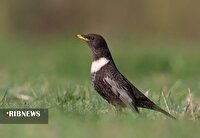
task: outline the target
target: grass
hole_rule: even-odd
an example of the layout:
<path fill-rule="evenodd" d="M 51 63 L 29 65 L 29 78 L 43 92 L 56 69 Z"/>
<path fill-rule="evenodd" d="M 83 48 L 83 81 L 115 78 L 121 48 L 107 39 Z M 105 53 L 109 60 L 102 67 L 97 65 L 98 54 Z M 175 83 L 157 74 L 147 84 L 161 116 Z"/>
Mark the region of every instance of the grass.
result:
<path fill-rule="evenodd" d="M 200 73 L 199 50 L 199 45 L 200 41 L 178 40 L 172 39 L 155 39 L 135 40 L 125 42 L 126 47 L 118 40 L 110 40 L 111 51 L 118 67 L 120 71 L 140 89 L 148 95 L 157 104 L 177 117 L 179 121 L 174 121 L 170 120 L 161 114 L 150 110 L 141 109 L 141 115 L 136 115 L 129 109 L 125 109 L 123 116 L 117 116 L 114 108 L 103 100 L 91 87 L 89 74 L 91 61 L 91 53 L 88 47 L 81 41 L 74 39 L 66 39 L 62 38 L 56 39 L 48 39 L 40 41 L 32 39 L 7 39 L 5 38 L 0 40 L 0 108 L 49 108 L 49 125 L 0 125 L 1 137 L 35 137 L 41 136 L 46 137 L 167 137 L 199 137 L 200 121 L 200 96 L 199 92 L 200 88 L 200 79 L 198 74 Z"/>

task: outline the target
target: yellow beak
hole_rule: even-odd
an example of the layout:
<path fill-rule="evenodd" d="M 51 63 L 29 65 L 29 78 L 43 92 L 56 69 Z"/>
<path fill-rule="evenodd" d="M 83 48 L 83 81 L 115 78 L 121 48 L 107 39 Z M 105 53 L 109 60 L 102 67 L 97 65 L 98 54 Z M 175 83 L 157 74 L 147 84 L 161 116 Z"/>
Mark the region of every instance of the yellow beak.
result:
<path fill-rule="evenodd" d="M 79 34 L 76 36 L 80 39 L 81 39 L 85 41 L 89 41 L 89 39 L 84 37 L 85 36 L 83 36 Z"/>

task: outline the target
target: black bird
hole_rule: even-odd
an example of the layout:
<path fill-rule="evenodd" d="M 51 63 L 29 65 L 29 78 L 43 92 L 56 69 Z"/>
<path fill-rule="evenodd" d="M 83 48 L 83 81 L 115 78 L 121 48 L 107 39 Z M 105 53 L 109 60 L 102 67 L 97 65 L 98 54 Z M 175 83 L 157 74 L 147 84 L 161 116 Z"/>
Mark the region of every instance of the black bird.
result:
<path fill-rule="evenodd" d="M 146 108 L 158 111 L 166 115 L 171 118 L 176 119 L 173 116 L 158 106 L 148 98 L 141 92 L 129 81 L 119 72 L 114 62 L 106 42 L 103 37 L 97 34 L 86 34 L 84 35 L 77 35 L 77 37 L 87 42 L 87 43 L 92 51 L 93 57 L 93 61 L 91 67 L 91 75 L 92 83 L 96 91 L 106 100 L 113 105 L 114 105 L 117 111 L 121 111 L 123 107 L 127 106 L 138 113 L 139 113 L 138 107 Z"/>

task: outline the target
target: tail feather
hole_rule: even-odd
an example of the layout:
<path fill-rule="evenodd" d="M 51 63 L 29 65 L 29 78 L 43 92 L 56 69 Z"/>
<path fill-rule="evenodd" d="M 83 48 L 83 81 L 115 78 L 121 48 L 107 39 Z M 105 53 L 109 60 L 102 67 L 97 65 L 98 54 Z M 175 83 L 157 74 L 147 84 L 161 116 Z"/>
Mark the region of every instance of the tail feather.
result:
<path fill-rule="evenodd" d="M 166 111 L 159 107 L 160 106 L 155 105 L 154 109 L 152 109 L 160 112 L 173 119 L 177 119 L 176 118 Z"/>
<path fill-rule="evenodd" d="M 137 106 L 140 107 L 154 110 L 160 112 L 173 119 L 177 119 L 169 113 L 158 106 L 146 97 L 145 100 L 139 101 L 137 102 Z"/>
<path fill-rule="evenodd" d="M 177 119 L 169 113 L 158 106 L 148 98 L 134 86 L 132 84 L 132 87 L 133 93 L 136 99 L 136 106 L 139 107 L 150 109 L 160 112 L 173 119 Z"/>
<path fill-rule="evenodd" d="M 135 92 L 136 96 L 136 106 L 140 107 L 154 110 L 160 112 L 173 119 L 177 119 L 169 113 L 158 106 L 148 98 L 142 93 L 138 90 L 136 94 Z"/>

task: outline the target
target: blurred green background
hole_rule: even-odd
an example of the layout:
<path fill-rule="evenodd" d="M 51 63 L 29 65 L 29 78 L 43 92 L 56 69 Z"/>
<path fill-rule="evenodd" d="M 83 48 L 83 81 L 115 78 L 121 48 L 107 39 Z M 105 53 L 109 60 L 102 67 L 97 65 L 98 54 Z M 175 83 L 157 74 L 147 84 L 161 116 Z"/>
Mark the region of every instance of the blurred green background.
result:
<path fill-rule="evenodd" d="M 154 0 L 150 1 L 146 0 L 141 1 L 131 0 L 124 0 L 123 2 L 111 0 L 110 1 L 104 0 L 99 1 L 89 0 L 81 1 L 67 0 L 20 0 L 16 1 L 8 0 L 1 0 L 0 8 L 1 8 L 0 18 L 1 22 L 1 28 L 6 31 L 18 33 L 20 32 L 30 34 L 39 34 L 43 33 L 45 34 L 66 33 L 66 32 L 70 34 L 72 31 L 99 32 L 111 34 L 110 32 L 118 33 L 123 35 L 131 33 L 142 33 L 152 35 L 164 35 L 180 37 L 180 36 L 193 37 L 199 37 L 200 33 L 200 27 L 199 29 L 200 20 L 199 13 L 200 11 L 199 6 L 200 2 L 193 0 L 189 1 L 185 0 Z"/>
<path fill-rule="evenodd" d="M 0 0 L 0 108 L 49 108 L 49 125 L 4 125 L 0 124 L 0 137 L 36 137 L 40 136 L 51 137 L 146 137 L 198 137 L 200 127 L 199 122 L 200 112 L 200 57 L 199 53 L 200 49 L 200 8 L 199 10 L 200 1 L 173 0 L 156 0 L 148 1 L 124 0 L 123 2 L 111 0 L 109 1 L 103 0 L 99 1 L 89 0 L 80 1 L 64 0 Z M 93 89 L 90 82 L 90 67 L 92 59 L 91 52 L 85 43 L 75 37 L 80 33 L 98 33 L 104 36 L 109 46 L 116 64 L 121 72 L 143 92 L 149 91 L 148 96 L 160 106 L 177 117 L 179 121 L 170 121 L 163 115 L 159 113 L 147 110 L 141 110 L 141 118 L 127 109 L 122 116 L 117 116 L 114 108 L 105 102 Z M 188 110 L 184 109 L 188 106 Z M 189 90 L 191 94 L 190 98 Z"/>

